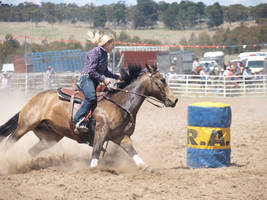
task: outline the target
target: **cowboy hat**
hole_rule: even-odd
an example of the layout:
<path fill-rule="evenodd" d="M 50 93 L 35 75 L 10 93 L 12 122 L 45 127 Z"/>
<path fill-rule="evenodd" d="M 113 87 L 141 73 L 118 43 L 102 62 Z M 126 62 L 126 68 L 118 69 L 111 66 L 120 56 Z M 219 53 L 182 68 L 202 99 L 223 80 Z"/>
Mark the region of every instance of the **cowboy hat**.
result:
<path fill-rule="evenodd" d="M 97 44 L 100 46 L 102 46 L 115 39 L 110 35 L 104 34 L 100 34 L 100 32 L 98 31 L 94 33 L 95 32 L 88 31 L 88 37 L 90 38 L 88 38 L 92 43 Z"/>

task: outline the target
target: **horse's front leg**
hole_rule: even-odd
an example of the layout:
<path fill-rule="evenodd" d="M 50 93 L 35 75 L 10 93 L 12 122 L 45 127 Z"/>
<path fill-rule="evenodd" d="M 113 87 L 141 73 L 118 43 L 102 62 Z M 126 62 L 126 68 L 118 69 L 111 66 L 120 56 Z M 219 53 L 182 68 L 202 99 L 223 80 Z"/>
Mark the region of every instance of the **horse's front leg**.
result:
<path fill-rule="evenodd" d="M 107 133 L 107 126 L 105 125 L 101 126 L 103 127 L 97 126 L 96 126 L 94 139 L 93 146 L 92 154 L 91 165 L 90 163 L 91 168 L 93 168 L 97 167 L 98 163 L 102 148 L 103 148 L 103 144 L 104 144 Z"/>
<path fill-rule="evenodd" d="M 130 157 L 132 157 L 133 161 L 134 161 L 138 168 L 144 169 L 148 167 L 147 166 L 140 156 L 137 153 L 133 146 L 132 141 L 129 136 L 124 136 L 118 143 L 118 144 L 123 150 L 127 152 Z"/>

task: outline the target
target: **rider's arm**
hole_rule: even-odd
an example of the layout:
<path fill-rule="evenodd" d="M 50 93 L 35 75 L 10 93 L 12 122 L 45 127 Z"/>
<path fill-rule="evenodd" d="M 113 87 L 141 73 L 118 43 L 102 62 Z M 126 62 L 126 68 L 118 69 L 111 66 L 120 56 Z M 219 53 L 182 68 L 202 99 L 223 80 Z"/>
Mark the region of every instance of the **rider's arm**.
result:
<path fill-rule="evenodd" d="M 104 73 L 105 76 L 111 78 L 119 80 L 118 79 L 120 78 L 119 75 L 113 73 L 108 70 L 108 69 L 107 67 Z"/>

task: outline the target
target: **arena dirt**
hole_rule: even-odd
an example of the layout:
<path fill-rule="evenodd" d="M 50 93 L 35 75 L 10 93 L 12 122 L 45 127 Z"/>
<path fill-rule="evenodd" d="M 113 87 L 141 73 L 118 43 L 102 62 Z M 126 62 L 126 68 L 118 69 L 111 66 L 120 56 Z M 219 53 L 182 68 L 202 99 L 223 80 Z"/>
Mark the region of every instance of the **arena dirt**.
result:
<path fill-rule="evenodd" d="M 93 170 L 89 168 L 91 148 L 86 145 L 79 144 L 69 139 L 65 138 L 52 148 L 41 153 L 38 157 L 33 159 L 28 155 L 27 150 L 39 140 L 31 133 L 25 136 L 7 152 L 3 151 L 3 141 L 0 146 L 0 199 L 16 200 L 21 199 L 138 199 L 146 200 L 179 199 L 187 200 L 198 199 L 212 200 L 217 199 L 267 199 L 267 102 L 267 98 L 243 98 L 180 98 L 176 107 L 159 109 L 145 102 L 138 113 L 135 133 L 132 138 L 135 146 L 139 154 L 150 167 L 148 171 L 138 171 L 132 161 L 119 147 L 109 143 L 107 154 L 100 162 L 100 168 Z M 189 169 L 186 165 L 186 147 L 187 108 L 190 103 L 200 102 L 201 101 L 209 101 L 226 103 L 230 104 L 232 111 L 231 140 L 231 166 L 221 168 Z M 27 99 L 18 101 L 11 98 L 1 98 L 0 103 L 0 125 L 5 122 L 23 107 Z"/>

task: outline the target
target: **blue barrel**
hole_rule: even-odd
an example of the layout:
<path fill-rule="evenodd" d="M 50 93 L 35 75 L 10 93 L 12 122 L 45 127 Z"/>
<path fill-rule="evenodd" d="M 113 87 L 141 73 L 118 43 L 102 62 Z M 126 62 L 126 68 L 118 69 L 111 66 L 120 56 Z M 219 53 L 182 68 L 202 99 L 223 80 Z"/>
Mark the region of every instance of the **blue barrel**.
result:
<path fill-rule="evenodd" d="M 198 168 L 209 167 L 214 168 L 221 167 L 230 166 L 231 161 L 230 160 L 231 149 L 230 142 L 230 138 L 231 112 L 231 108 L 228 104 L 208 102 L 201 102 L 188 105 L 188 116 L 187 139 L 187 166 L 191 168 Z"/>

